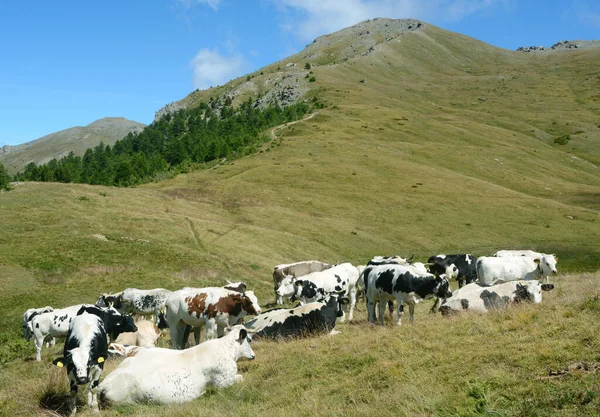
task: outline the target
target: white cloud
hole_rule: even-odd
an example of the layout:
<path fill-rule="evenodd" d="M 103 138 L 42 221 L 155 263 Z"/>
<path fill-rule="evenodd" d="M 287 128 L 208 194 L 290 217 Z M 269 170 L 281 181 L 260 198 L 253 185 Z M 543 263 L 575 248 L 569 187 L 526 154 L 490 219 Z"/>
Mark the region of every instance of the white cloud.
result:
<path fill-rule="evenodd" d="M 178 4 L 179 4 L 185 8 L 191 8 L 193 5 L 198 4 L 205 4 L 212 8 L 213 10 L 217 11 L 221 0 L 176 0 Z"/>
<path fill-rule="evenodd" d="M 240 55 L 225 56 L 215 50 L 201 49 L 194 58 L 191 63 L 194 71 L 194 79 L 193 81 L 195 88 L 205 89 L 211 86 L 221 85 L 232 79 L 244 74 L 247 69 L 248 65 L 245 59 Z"/>
<path fill-rule="evenodd" d="M 483 10 L 499 6 L 510 8 L 515 0 L 434 0 L 430 1 L 416 0 L 272 0 L 284 18 L 284 22 L 279 25 L 283 29 L 287 29 L 304 41 L 308 41 L 324 34 L 330 33 L 355 24 L 363 20 L 379 17 L 394 18 L 416 18 L 428 21 L 437 19 L 449 21 L 458 20 Z"/>

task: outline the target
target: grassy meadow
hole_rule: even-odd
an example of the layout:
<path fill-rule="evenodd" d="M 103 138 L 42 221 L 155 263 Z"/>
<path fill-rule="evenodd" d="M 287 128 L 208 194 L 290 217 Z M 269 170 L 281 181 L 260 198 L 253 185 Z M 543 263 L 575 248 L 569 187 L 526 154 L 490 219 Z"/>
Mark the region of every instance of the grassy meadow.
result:
<path fill-rule="evenodd" d="M 311 119 L 284 127 L 256 154 L 135 189 L 52 183 L 23 183 L 0 195 L 0 360 L 0 414 L 11 416 L 57 415 L 39 403 L 47 393 L 66 393 L 66 375 L 51 365 L 62 345 L 42 350 L 42 363 L 33 362 L 35 347 L 21 338 L 20 319 L 26 308 L 50 305 L 57 308 L 83 302 L 94 303 L 100 294 L 130 287 L 178 289 L 187 286 L 201 287 L 243 280 L 256 292 L 263 308 L 273 302 L 272 266 L 306 259 L 363 264 L 374 255 L 414 255 L 420 262 L 437 253 L 491 254 L 499 249 L 526 248 L 557 253 L 559 273 L 541 305 L 521 305 L 500 313 L 443 318 L 428 314 L 430 300 L 418 305 L 414 324 L 369 326 L 362 301 L 355 323 L 339 325 L 340 335 L 278 343 L 256 342 L 256 360 L 239 364 L 245 382 L 178 407 L 146 405 L 121 406 L 102 411 L 103 416 L 301 415 L 490 416 L 598 416 L 600 412 L 600 170 L 599 50 L 574 50 L 535 55 L 502 50 L 466 37 L 429 26 L 401 37 L 399 41 L 378 44 L 375 55 L 354 57 L 343 62 L 313 61 L 315 81 L 309 95 L 328 105 Z M 284 66 L 284 61 L 264 68 L 253 80 L 258 83 Z M 553 141 L 566 134 L 571 138 L 564 146 Z M 304 52 L 289 59 L 304 63 Z M 105 372 L 117 365 L 110 360 Z"/>

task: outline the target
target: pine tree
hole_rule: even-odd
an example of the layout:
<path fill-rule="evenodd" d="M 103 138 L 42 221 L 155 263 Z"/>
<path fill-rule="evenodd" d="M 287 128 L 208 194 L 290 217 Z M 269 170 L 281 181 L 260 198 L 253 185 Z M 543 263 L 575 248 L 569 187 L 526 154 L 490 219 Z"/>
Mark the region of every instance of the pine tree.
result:
<path fill-rule="evenodd" d="M 2 189 L 8 190 L 9 188 L 10 177 L 7 171 L 4 166 L 0 163 L 0 190 L 4 190 Z"/>

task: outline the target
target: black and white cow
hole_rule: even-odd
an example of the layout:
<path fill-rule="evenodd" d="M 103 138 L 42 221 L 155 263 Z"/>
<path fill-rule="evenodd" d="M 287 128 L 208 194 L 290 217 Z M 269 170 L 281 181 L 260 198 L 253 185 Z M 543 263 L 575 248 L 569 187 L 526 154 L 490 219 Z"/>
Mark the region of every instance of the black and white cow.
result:
<path fill-rule="evenodd" d="M 121 333 L 131 332 L 135 332 L 138 330 L 133 319 L 130 315 L 122 315 L 113 308 L 112 307 L 106 308 L 102 308 L 95 306 L 83 305 L 77 313 L 77 316 L 86 313 L 98 316 L 102 321 L 106 334 L 113 340 L 117 339 Z"/>
<path fill-rule="evenodd" d="M 128 288 L 121 292 L 113 302 L 114 307 L 124 314 L 133 314 L 145 317 L 154 316 L 155 323 L 158 324 L 160 312 L 164 311 L 166 300 L 171 292 L 170 290 L 159 288 L 148 290 L 144 290 L 133 288 Z M 110 303 L 110 299 L 105 299 L 105 303 Z"/>
<path fill-rule="evenodd" d="M 484 313 L 491 310 L 502 309 L 512 304 L 523 302 L 541 303 L 542 299 L 542 291 L 549 291 L 555 287 L 551 284 L 541 284 L 536 280 L 530 280 L 528 281 L 512 281 L 491 286 L 483 286 L 477 283 L 468 284 L 454 292 L 451 297 L 444 300 L 439 310 L 444 315 L 466 311 Z"/>
<path fill-rule="evenodd" d="M 477 280 L 476 264 L 476 258 L 469 254 L 452 254 L 448 255 L 440 254 L 439 255 L 430 257 L 427 262 L 429 265 L 429 272 L 438 275 L 445 274 L 449 279 L 455 273 L 460 288 L 463 286 L 465 281 L 468 284 Z M 453 265 L 456 269 L 456 271 L 449 270 Z"/>
<path fill-rule="evenodd" d="M 76 402 L 79 386 L 89 384 L 88 393 L 88 405 L 94 412 L 98 413 L 97 391 L 105 360 L 108 355 L 107 335 L 101 319 L 97 315 L 84 313 L 73 318 L 70 325 L 63 351 L 63 356 L 54 360 L 53 364 L 59 367 L 66 367 L 70 384 L 71 400 L 71 417 L 77 412 Z"/>
<path fill-rule="evenodd" d="M 273 275 L 275 298 L 276 296 L 276 304 L 283 305 L 283 297 L 277 293 L 278 288 L 280 287 L 281 283 L 286 277 L 291 276 L 296 278 L 310 274 L 310 273 L 323 271 L 332 267 L 332 265 L 322 262 L 314 260 L 309 261 L 304 261 L 288 264 L 281 264 L 274 267 Z"/>
<path fill-rule="evenodd" d="M 33 336 L 33 330 L 31 326 L 31 320 L 38 315 L 54 311 L 53 307 L 49 306 L 39 308 L 30 308 L 23 314 L 22 323 L 23 336 L 26 341 L 30 341 Z M 53 347 L 55 344 L 55 338 L 53 337 L 47 345 L 48 346 L 52 345 Z"/>
<path fill-rule="evenodd" d="M 390 265 L 371 266 L 366 268 L 363 274 L 363 279 L 367 301 L 368 319 L 372 324 L 375 320 L 375 305 L 379 301 L 379 320 L 383 325 L 384 317 L 385 301 L 394 299 L 398 302 L 397 319 L 397 326 L 401 325 L 401 316 L 403 312 L 404 301 L 409 305 L 410 322 L 414 321 L 414 305 L 427 295 L 433 295 L 439 298 L 445 298 L 450 296 L 448 279 L 444 275 L 438 276 L 427 273 L 420 273 L 410 266 L 390 264 Z"/>
<path fill-rule="evenodd" d="M 323 299 L 325 295 L 332 293 L 341 294 L 345 296 L 349 296 L 350 301 L 349 314 L 349 321 L 353 320 L 353 311 L 355 307 L 359 272 L 357 268 L 350 263 L 343 263 L 326 270 L 309 274 L 298 278 L 289 276 L 284 279 L 277 291 L 278 295 L 289 297 L 302 303 L 307 303 Z M 341 315 L 340 321 L 345 321 L 345 314 Z"/>
<path fill-rule="evenodd" d="M 253 340 L 260 338 L 274 338 L 305 337 L 316 334 L 329 333 L 334 329 L 336 323 L 336 319 L 342 315 L 342 305 L 348 302 L 348 298 L 341 298 L 334 294 L 326 296 L 323 300 L 306 304 L 290 309 L 280 308 L 263 313 L 257 316 L 252 320 L 245 324 L 246 327 L 254 332 Z"/>
<path fill-rule="evenodd" d="M 72 320 L 83 305 L 84 304 L 78 304 L 73 306 L 67 307 L 60 309 L 56 309 L 50 312 L 39 314 L 33 317 L 29 324 L 35 342 L 36 350 L 36 360 L 41 362 L 41 351 L 44 341 L 48 337 L 56 338 L 54 337 L 64 336 L 68 333 L 69 327 Z"/>

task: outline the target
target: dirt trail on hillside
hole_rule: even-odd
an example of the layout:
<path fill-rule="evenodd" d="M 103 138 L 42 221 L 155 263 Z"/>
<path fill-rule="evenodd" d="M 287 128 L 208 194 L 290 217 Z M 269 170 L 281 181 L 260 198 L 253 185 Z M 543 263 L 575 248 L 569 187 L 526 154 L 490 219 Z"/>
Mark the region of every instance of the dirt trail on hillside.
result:
<path fill-rule="evenodd" d="M 294 124 L 300 122 L 308 120 L 312 118 L 320 112 L 321 111 L 315 111 L 315 112 L 308 116 L 302 119 L 296 121 L 285 123 L 281 125 L 275 126 L 277 127 L 272 128 L 270 134 L 272 139 L 277 139 L 276 132 L 286 127 Z"/>

